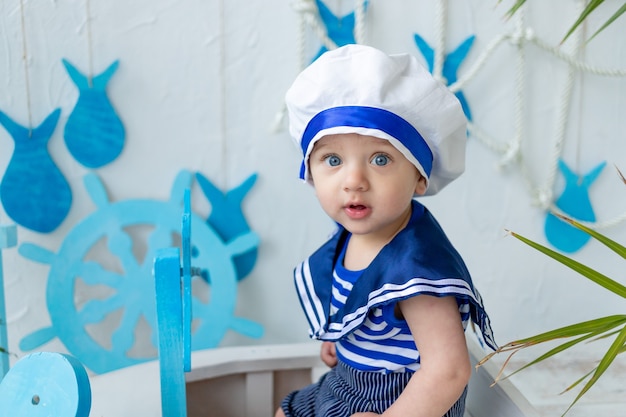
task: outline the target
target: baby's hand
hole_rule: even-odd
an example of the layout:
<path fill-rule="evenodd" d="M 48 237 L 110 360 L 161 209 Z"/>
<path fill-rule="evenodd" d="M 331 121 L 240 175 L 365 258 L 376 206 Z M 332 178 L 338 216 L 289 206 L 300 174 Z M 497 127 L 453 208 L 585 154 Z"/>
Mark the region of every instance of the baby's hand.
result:
<path fill-rule="evenodd" d="M 332 368 L 337 364 L 336 350 L 334 342 L 323 342 L 321 347 L 320 356 L 323 362 L 328 366 Z"/>
<path fill-rule="evenodd" d="M 364 412 L 362 413 L 356 413 L 351 415 L 350 417 L 377 417 L 381 415 L 375 413 L 369 412 Z"/>

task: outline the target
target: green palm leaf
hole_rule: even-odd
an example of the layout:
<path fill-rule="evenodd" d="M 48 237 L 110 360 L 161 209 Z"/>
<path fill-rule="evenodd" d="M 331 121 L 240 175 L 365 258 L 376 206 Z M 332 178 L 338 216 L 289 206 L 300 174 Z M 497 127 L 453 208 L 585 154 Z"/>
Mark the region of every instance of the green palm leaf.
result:
<path fill-rule="evenodd" d="M 597 368 L 597 365 L 596 367 L 586 374 L 573 383 L 565 389 L 562 393 L 568 392 L 569 391 L 579 384 L 595 372 Z M 623 354 L 626 350 L 626 345 L 625 345 L 619 350 L 618 354 Z M 616 332 L 614 333 L 618 333 L 620 332 Z"/>
<path fill-rule="evenodd" d="M 590 37 L 588 41 L 589 41 L 611 24 L 624 13 L 626 12 L 626 2 L 625 2 L 600 28 Z"/>
<path fill-rule="evenodd" d="M 597 366 L 590 371 L 581 377 L 576 381 L 566 388 L 561 394 L 563 394 L 571 390 L 578 385 L 587 378 L 594 373 L 597 368 Z"/>
<path fill-rule="evenodd" d="M 610 278 L 585 265 L 578 262 L 564 255 L 513 232 L 508 232 L 513 236 L 550 257 L 581 274 L 589 279 L 623 298 L 626 298 L 626 287 Z"/>
<path fill-rule="evenodd" d="M 580 337 L 562 344 L 552 349 L 516 370 L 502 379 L 506 379 L 532 366 L 549 358 L 574 346 L 597 335 L 599 333 L 592 333 Z"/>
<path fill-rule="evenodd" d="M 565 41 L 577 28 L 599 5 L 603 3 L 603 0 L 591 0 L 586 6 L 579 16 L 575 22 L 570 28 L 563 39 L 562 39 L 561 43 L 564 43 Z"/>
<path fill-rule="evenodd" d="M 523 6 L 526 0 L 517 0 L 506 13 L 506 16 L 509 18 L 513 16 L 518 10 L 520 8 Z M 498 4 L 501 3 L 502 0 L 498 0 Z"/>
<path fill-rule="evenodd" d="M 626 259 L 626 247 L 614 241 L 602 234 L 588 227 L 581 224 L 574 220 L 562 215 L 554 213 L 555 215 L 564 221 L 588 234 L 606 246 L 621 257 Z"/>
<path fill-rule="evenodd" d="M 493 384 L 499 381 L 504 370 L 510 361 L 512 355 L 522 349 L 543 343 L 563 339 L 570 339 L 558 345 L 510 374 L 507 378 L 529 367 L 537 364 L 587 340 L 594 341 L 611 337 L 616 337 L 598 365 L 591 371 L 580 378 L 568 387 L 564 392 L 569 391 L 583 382 L 587 381 L 581 390 L 563 414 L 563 417 L 578 401 L 599 379 L 613 362 L 617 355 L 626 352 L 626 315 L 614 315 L 596 319 L 590 320 L 552 330 L 533 336 L 511 342 L 501 347 L 492 354 L 481 360 L 477 366 L 481 365 L 497 353 L 510 352 Z M 623 298 L 626 298 L 626 286 L 625 286 L 593 269 L 542 245 L 513 232 L 508 233 L 535 249 L 579 273 L 592 281 Z M 626 259 L 626 248 L 618 243 L 595 231 L 571 219 L 559 216 L 565 221 L 590 235 L 622 257 Z"/>
<path fill-rule="evenodd" d="M 588 391 L 608 368 L 615 358 L 620 352 L 623 349 L 626 342 L 626 327 L 624 327 L 607 351 L 591 378 L 586 384 L 581 391 L 570 405 L 564 414 L 568 412 L 575 403 Z"/>
<path fill-rule="evenodd" d="M 577 339 L 563 344 L 554 348 L 531 363 L 515 372 L 516 373 L 526 368 L 531 365 L 546 359 L 574 345 L 590 338 L 603 335 L 597 338 L 605 337 L 604 333 L 618 326 L 626 323 L 626 315 L 614 315 L 598 319 L 595 319 L 563 327 L 533 336 L 508 343 L 500 347 L 494 352 L 488 355 L 479 362 L 477 366 L 480 366 L 496 354 L 500 353 L 513 351 L 506 360 L 499 373 L 495 379 L 494 383 L 501 379 L 504 369 L 510 360 L 512 355 L 522 349 L 558 339 L 576 337 L 574 336 L 585 335 Z"/>
<path fill-rule="evenodd" d="M 568 30 L 561 43 L 564 43 L 569 37 L 596 8 L 602 4 L 605 0 L 591 0 L 585 7 L 574 23 Z M 586 41 L 588 42 L 610 25 L 623 14 L 626 12 L 626 2 Z M 514 4 L 509 8 L 505 15 L 508 18 L 512 17 L 526 2 L 526 0 L 516 0 Z M 502 1 L 498 0 L 498 5 Z"/>
<path fill-rule="evenodd" d="M 612 315 L 575 324 L 548 331 L 537 335 L 511 342 L 501 347 L 499 351 L 505 351 L 519 348 L 521 346 L 528 346 L 546 342 L 561 338 L 568 338 L 590 333 L 600 334 L 616 327 L 622 324 L 626 324 L 626 315 Z"/>

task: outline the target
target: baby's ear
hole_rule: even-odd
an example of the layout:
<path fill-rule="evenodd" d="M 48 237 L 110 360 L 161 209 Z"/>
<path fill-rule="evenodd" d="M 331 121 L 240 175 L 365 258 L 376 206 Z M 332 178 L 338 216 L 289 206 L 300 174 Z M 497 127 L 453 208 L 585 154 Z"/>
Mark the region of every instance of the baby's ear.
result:
<path fill-rule="evenodd" d="M 421 175 L 416 186 L 415 193 L 417 195 L 422 195 L 426 192 L 427 186 L 427 182 L 425 177 Z"/>

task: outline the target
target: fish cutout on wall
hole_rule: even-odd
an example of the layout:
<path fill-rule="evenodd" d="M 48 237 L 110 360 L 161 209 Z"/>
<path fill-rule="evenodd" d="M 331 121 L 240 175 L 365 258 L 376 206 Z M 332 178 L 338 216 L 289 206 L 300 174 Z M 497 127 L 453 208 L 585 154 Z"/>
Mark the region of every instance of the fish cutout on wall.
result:
<path fill-rule="evenodd" d="M 444 61 L 442 71 L 442 75 L 446 80 L 447 86 L 454 84 L 458 79 L 458 72 L 459 68 L 465 59 L 476 37 L 472 35 L 464 41 L 452 52 L 446 55 Z M 414 33 L 414 38 L 417 46 L 427 62 L 429 70 L 432 74 L 434 66 L 434 49 L 420 36 Z M 465 96 L 460 90 L 455 93 L 462 106 L 464 112 L 468 120 L 472 120 L 471 112 Z"/>
<path fill-rule="evenodd" d="M 326 27 L 327 35 L 338 47 L 350 44 L 355 44 L 356 42 L 354 35 L 355 23 L 355 13 L 352 12 L 340 18 L 334 15 L 332 11 L 320 0 L 316 0 L 317 5 L 320 17 Z M 312 61 L 316 59 L 328 50 L 326 47 L 322 47 Z M 364 9 L 367 8 L 368 3 L 367 0 L 364 4 Z"/>
<path fill-rule="evenodd" d="M 209 216 L 207 222 L 226 243 L 241 235 L 249 232 L 250 228 L 245 218 L 241 207 L 242 201 L 254 184 L 257 178 L 256 174 L 251 175 L 241 184 L 235 188 L 224 193 L 208 179 L 200 173 L 196 173 L 196 179 L 203 192 L 211 204 L 211 211 Z M 238 255 L 233 258 L 238 280 L 241 280 L 251 272 L 257 260 L 257 248 L 255 247 L 246 252 Z M 203 270 L 203 278 L 209 281 L 208 275 Z"/>
<path fill-rule="evenodd" d="M 577 220 L 588 222 L 594 222 L 596 219 L 591 203 L 589 195 L 589 188 L 597 178 L 605 166 L 607 162 L 602 162 L 585 175 L 581 177 L 570 169 L 562 160 L 558 160 L 558 166 L 565 179 L 565 189 L 555 204 L 561 211 Z M 588 234 L 574 227 L 555 216 L 554 214 L 548 212 L 545 223 L 545 233 L 548 240 L 553 246 L 564 252 L 572 253 L 580 249 L 589 241 L 590 237 Z"/>
<path fill-rule="evenodd" d="M 50 139 L 57 125 L 61 110 L 56 108 L 38 127 L 31 130 L 16 123 L 4 113 L 0 111 L 0 123 L 9 132 L 15 143 L 15 148 L 0 185 L 0 198 L 8 216 L 19 225 L 40 233 L 48 233 L 56 229 L 66 217 L 72 204 L 72 193 L 68 182 L 52 159 L 47 148 Z"/>
<path fill-rule="evenodd" d="M 119 61 L 115 61 L 102 73 L 91 80 L 86 76 L 82 74 L 68 61 L 64 59 L 62 61 L 71 79 L 79 90 L 79 96 L 76 104 L 69 117 L 65 126 L 64 137 L 68 150 L 78 162 L 89 168 L 99 168 L 111 162 L 118 157 L 123 148 L 125 140 L 125 129 L 106 94 L 106 86 L 118 67 Z"/>

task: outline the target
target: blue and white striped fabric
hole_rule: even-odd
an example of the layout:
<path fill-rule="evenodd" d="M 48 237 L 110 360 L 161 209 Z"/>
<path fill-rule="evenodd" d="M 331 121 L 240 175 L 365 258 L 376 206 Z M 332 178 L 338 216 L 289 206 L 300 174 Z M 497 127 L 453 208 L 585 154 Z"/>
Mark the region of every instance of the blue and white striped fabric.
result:
<path fill-rule="evenodd" d="M 373 372 L 414 372 L 419 368 L 420 358 L 413 336 L 406 321 L 397 319 L 395 315 L 395 304 L 387 304 L 383 307 L 371 309 L 362 325 L 357 329 L 336 343 L 337 355 L 340 360 L 358 370 Z M 357 271 L 349 270 L 342 266 L 349 237 L 344 244 L 334 269 L 330 313 L 331 317 L 339 312 L 344 305 L 354 285 L 362 274 L 363 270 Z M 469 320 L 469 302 L 463 301 L 459 307 L 464 330 Z"/>
<path fill-rule="evenodd" d="M 345 254 L 345 245 L 339 260 L 339 261 L 335 268 L 333 275 L 330 314 L 331 316 L 337 313 L 345 304 L 347 297 L 350 293 L 354 284 L 358 279 L 362 273 L 362 271 L 352 271 L 345 268 L 341 265 L 342 260 Z"/>
<path fill-rule="evenodd" d="M 383 310 L 377 307 L 359 329 L 336 342 L 337 356 L 339 360 L 361 371 L 380 372 L 413 372 L 419 368 L 419 355 L 412 334 L 407 326 L 392 326 L 383 319 Z"/>
<path fill-rule="evenodd" d="M 401 394 L 411 378 L 412 374 L 408 373 L 393 373 L 387 374 L 371 372 L 362 372 L 340 362 L 318 381 L 300 390 L 288 394 L 282 402 L 281 407 L 286 417 L 347 417 L 359 412 L 369 412 L 381 414 L 391 406 Z M 467 392 L 467 386 L 459 398 L 446 413 L 443 417 L 463 417 Z"/>
<path fill-rule="evenodd" d="M 334 341 L 355 339 L 359 334 L 354 331 L 366 331 L 362 327 L 370 317 L 374 317 L 372 311 L 395 305 L 398 301 L 421 294 L 437 296 L 455 296 L 460 307 L 463 321 L 470 319 L 477 325 L 486 344 L 493 349 L 497 348 L 488 317 L 483 306 L 482 298 L 474 287 L 469 273 L 462 259 L 430 212 L 417 201 L 413 201 L 411 218 L 407 226 L 388 244 L 381 251 L 359 278 L 357 282 L 346 296 L 344 305 L 331 312 L 334 267 L 349 233 L 342 228 L 325 244 L 296 268 L 294 275 L 297 292 L 310 327 L 310 336 L 316 339 Z"/>

